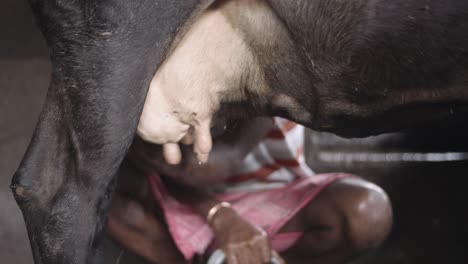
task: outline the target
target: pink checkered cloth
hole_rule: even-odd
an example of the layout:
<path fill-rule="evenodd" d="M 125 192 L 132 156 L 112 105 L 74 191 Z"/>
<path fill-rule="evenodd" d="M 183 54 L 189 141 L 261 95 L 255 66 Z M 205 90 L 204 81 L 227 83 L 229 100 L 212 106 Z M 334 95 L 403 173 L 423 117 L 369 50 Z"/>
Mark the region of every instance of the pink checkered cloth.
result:
<path fill-rule="evenodd" d="M 278 231 L 325 188 L 332 183 L 344 178 L 352 177 L 352 175 L 340 173 L 333 174 L 322 174 L 312 177 L 300 178 L 281 188 L 252 192 L 239 192 L 223 194 L 216 196 L 221 201 L 230 202 L 235 210 L 245 219 L 251 223 L 264 229 L 268 234 L 272 242 L 273 249 L 279 252 L 286 250 L 301 238 L 302 233 L 296 233 L 278 234 Z M 181 203 L 171 196 L 158 175 L 149 175 L 148 179 L 155 197 L 162 208 L 171 235 L 176 245 L 187 260 L 192 260 L 195 255 L 204 255 L 214 240 L 214 235 L 205 218 L 197 214 L 188 206 Z"/>

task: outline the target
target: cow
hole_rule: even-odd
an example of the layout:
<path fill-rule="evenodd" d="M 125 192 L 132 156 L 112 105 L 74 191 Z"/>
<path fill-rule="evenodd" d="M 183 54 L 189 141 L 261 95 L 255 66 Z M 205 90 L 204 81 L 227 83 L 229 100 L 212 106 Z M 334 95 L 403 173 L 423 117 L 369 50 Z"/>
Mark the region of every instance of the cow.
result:
<path fill-rule="evenodd" d="M 52 78 L 44 107 L 29 147 L 12 181 L 12 190 L 24 216 L 36 263 L 86 263 L 91 261 L 99 246 L 110 198 L 114 190 L 116 174 L 137 130 L 143 138 L 164 144 L 169 161 L 176 163 L 178 159 L 176 143 L 189 135 L 190 127 L 195 130 L 192 140 L 200 160 L 205 160 L 210 149 L 210 124 L 234 116 L 282 116 L 319 131 L 326 131 L 348 137 L 359 137 L 400 130 L 449 119 L 466 119 L 468 104 L 468 1 L 458 0 L 439 1 L 433 0 L 358 0 L 346 1 L 336 0 L 298 1 L 276 0 L 187 0 L 183 1 L 149 0 L 130 1 L 118 0 L 29 0 L 49 47 L 53 66 Z M 238 45 L 226 46 L 235 55 L 228 58 L 242 61 L 233 65 L 235 75 L 220 81 L 227 86 L 201 90 L 191 94 L 211 99 L 203 104 L 188 104 L 181 112 L 173 110 L 177 101 L 160 102 L 161 99 L 176 99 L 181 93 L 158 95 L 155 103 L 145 102 L 148 91 L 158 93 L 164 71 L 172 75 L 170 62 L 185 44 L 190 48 L 190 42 L 185 42 L 200 18 L 208 11 L 229 6 L 223 14 L 232 32 L 219 31 L 211 38 L 224 38 L 226 34 L 236 34 Z M 167 102 L 166 112 L 170 109 L 169 123 L 176 131 L 164 131 L 165 126 L 154 128 L 145 120 L 152 108 Z M 182 81 L 196 84 L 188 77 Z M 217 47 L 205 47 L 213 52 Z M 193 39 L 204 40 L 208 35 Z"/>

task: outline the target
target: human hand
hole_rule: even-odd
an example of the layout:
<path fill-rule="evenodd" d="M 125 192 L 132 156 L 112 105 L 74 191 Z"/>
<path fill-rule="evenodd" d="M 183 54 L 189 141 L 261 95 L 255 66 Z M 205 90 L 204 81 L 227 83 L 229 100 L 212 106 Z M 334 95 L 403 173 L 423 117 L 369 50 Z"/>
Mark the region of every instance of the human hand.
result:
<path fill-rule="evenodd" d="M 144 258 L 152 263 L 162 263 L 177 264 L 186 262 L 181 254 L 176 247 L 166 227 L 155 213 L 159 211 L 145 177 L 130 164 L 125 161 L 119 173 L 117 192 L 113 197 L 107 223 L 107 230 L 110 236 L 124 248 L 139 256 Z"/>
<path fill-rule="evenodd" d="M 273 256 L 277 259 L 279 263 L 285 263 L 284 261 L 276 252 L 272 251 L 270 241 L 265 231 L 259 228 L 254 226 L 240 216 L 231 208 L 222 208 L 216 215 L 212 222 L 212 226 L 215 232 L 217 238 L 229 264 L 257 264 L 259 263 L 270 264 Z"/>

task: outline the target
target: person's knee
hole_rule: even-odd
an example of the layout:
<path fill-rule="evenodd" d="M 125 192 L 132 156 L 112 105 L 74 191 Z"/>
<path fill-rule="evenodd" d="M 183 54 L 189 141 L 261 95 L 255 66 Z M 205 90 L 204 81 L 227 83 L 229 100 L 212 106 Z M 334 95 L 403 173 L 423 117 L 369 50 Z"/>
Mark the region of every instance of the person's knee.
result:
<path fill-rule="evenodd" d="M 393 221 L 392 209 L 390 201 L 387 195 L 381 188 L 374 184 L 361 179 L 344 179 L 343 180 L 331 186 L 330 190 L 337 207 L 341 212 L 344 222 L 343 231 L 346 238 L 355 250 L 364 251 L 372 249 L 377 247 L 383 243 L 387 237 L 391 229 Z"/>

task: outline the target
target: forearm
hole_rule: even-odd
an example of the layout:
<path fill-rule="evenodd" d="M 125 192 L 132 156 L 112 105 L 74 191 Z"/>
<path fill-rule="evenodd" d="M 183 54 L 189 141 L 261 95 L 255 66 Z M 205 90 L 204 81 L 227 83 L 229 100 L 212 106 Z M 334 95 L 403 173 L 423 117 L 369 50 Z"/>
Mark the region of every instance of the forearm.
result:
<path fill-rule="evenodd" d="M 171 179 L 169 179 L 167 183 L 169 190 L 174 197 L 181 202 L 189 206 L 199 215 L 203 218 L 205 218 L 212 229 L 217 239 L 226 240 L 226 237 L 229 233 L 232 226 L 238 226 L 249 225 L 234 209 L 229 206 L 221 205 L 222 201 L 218 200 L 213 193 L 206 189 L 183 185 Z"/>

